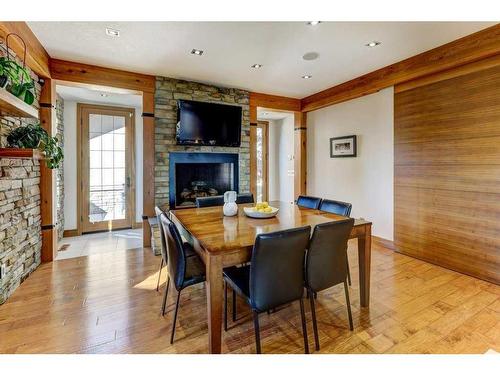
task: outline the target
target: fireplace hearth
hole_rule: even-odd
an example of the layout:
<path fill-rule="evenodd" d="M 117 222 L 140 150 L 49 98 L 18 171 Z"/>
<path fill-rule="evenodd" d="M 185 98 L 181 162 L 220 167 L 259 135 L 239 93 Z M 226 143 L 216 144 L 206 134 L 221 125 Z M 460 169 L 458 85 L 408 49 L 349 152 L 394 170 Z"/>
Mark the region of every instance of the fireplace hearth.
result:
<path fill-rule="evenodd" d="M 233 190 L 238 191 L 238 154 L 220 153 L 201 153 L 180 152 L 169 154 L 169 204 L 171 208 L 193 207 L 197 197 L 204 197 L 220 195 L 229 190 Z"/>

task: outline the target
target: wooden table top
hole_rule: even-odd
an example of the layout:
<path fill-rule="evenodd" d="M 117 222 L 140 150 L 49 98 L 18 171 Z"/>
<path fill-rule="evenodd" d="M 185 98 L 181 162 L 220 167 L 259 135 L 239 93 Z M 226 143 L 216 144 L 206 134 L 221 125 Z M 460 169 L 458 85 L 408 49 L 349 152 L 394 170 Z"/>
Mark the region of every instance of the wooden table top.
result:
<path fill-rule="evenodd" d="M 254 219 L 246 216 L 243 211 L 243 207 L 250 207 L 255 204 L 238 204 L 238 216 L 225 217 L 221 206 L 213 207 L 182 209 L 171 211 L 185 230 L 198 240 L 201 246 L 208 252 L 218 252 L 253 247 L 256 235 L 262 233 L 288 229 L 309 225 L 313 228 L 317 224 L 345 219 L 346 217 L 315 210 L 296 206 L 285 202 L 273 201 L 268 204 L 280 209 L 276 217 L 268 219 Z M 370 222 L 360 219 L 355 219 L 355 227 L 372 224 Z"/>

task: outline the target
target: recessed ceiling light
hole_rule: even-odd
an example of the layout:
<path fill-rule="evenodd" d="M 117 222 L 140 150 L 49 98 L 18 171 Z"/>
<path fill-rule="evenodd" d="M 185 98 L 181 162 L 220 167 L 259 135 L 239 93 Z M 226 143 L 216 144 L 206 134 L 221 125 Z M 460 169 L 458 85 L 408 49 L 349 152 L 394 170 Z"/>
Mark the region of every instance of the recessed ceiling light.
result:
<path fill-rule="evenodd" d="M 364 46 L 371 47 L 375 47 L 381 44 L 381 42 L 377 41 L 372 41 L 368 43 Z"/>
<path fill-rule="evenodd" d="M 258 69 L 262 67 L 264 65 L 260 64 L 253 64 L 251 67 L 255 69 Z"/>
<path fill-rule="evenodd" d="M 312 75 L 305 75 L 301 77 L 304 79 L 308 79 L 312 78 Z"/>
<path fill-rule="evenodd" d="M 311 21 L 307 22 L 307 25 L 314 26 L 319 25 L 317 24 L 321 23 L 321 21 Z"/>
<path fill-rule="evenodd" d="M 192 48 L 191 54 L 197 55 L 200 56 L 205 52 L 203 50 L 193 49 Z"/>
<path fill-rule="evenodd" d="M 307 61 L 311 61 L 317 59 L 319 56 L 320 55 L 316 52 L 309 52 L 305 54 L 304 54 L 302 58 Z"/>
<path fill-rule="evenodd" d="M 101 93 L 100 96 L 103 97 L 108 97 L 108 94 L 104 93 Z"/>
<path fill-rule="evenodd" d="M 120 31 L 116 29 L 110 28 L 106 28 L 106 34 L 109 36 L 115 37 L 119 37 L 120 35 Z"/>

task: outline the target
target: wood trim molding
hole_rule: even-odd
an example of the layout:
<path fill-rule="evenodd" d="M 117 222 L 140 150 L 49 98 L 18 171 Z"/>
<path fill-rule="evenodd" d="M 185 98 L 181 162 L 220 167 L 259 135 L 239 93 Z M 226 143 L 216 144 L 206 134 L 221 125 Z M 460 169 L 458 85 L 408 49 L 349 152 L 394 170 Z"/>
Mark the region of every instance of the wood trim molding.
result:
<path fill-rule="evenodd" d="M 468 64 L 495 56 L 500 54 L 500 23 L 485 29 L 409 58 L 338 85 L 301 99 L 301 111 L 307 112 L 373 93 L 385 88 Z"/>
<path fill-rule="evenodd" d="M 306 187 L 307 174 L 307 114 L 300 112 L 294 112 L 294 199 L 297 199 L 299 195 L 303 195 L 307 194 L 307 185 Z"/>
<path fill-rule="evenodd" d="M 143 116 L 143 211 L 142 216 L 147 218 L 142 221 L 143 231 L 143 247 L 151 247 L 151 229 L 147 217 L 151 217 L 155 215 L 154 207 L 155 205 L 155 149 L 155 118 L 150 116 Z M 143 112 L 154 114 L 155 108 L 154 97 L 154 93 L 147 92 L 143 92 Z"/>
<path fill-rule="evenodd" d="M 301 100 L 299 99 L 260 93 L 250 92 L 249 96 L 249 100 L 250 106 L 259 107 L 272 110 L 279 111 L 292 111 L 292 112 L 301 110 Z M 252 122 L 252 120 L 249 121 Z"/>
<path fill-rule="evenodd" d="M 64 81 L 106 86 L 114 87 L 152 93 L 155 91 L 155 77 L 153 76 L 114 69 L 56 59 L 50 59 L 50 70 L 53 79 Z"/>
<path fill-rule="evenodd" d="M 55 260 L 57 253 L 57 236 L 55 226 L 56 221 L 54 204 L 55 200 L 55 174 L 54 170 L 48 168 L 45 163 L 40 162 L 40 195 L 41 201 L 40 205 L 41 215 L 42 237 L 42 243 L 41 258 L 42 262 L 49 262 Z M 40 102 L 50 104 L 49 106 L 40 106 L 39 111 L 39 115 L 41 126 L 46 130 L 49 135 L 55 134 L 55 126 L 56 116 L 55 109 L 56 97 L 55 82 L 51 79 L 46 79 L 45 83 L 42 87 L 40 98 Z"/>
<path fill-rule="evenodd" d="M 31 70 L 41 78 L 50 78 L 50 66 L 49 68 L 50 57 L 45 49 L 25 22 L 0 22 L 0 27 L 2 43 L 5 43 L 5 38 L 8 33 L 14 33 L 19 35 L 23 39 L 26 44 L 27 49 L 26 58 L 26 63 Z M 19 39 L 14 37 L 15 38 L 9 38 L 9 45 L 18 56 L 22 58 L 23 52 L 23 46 Z"/>
<path fill-rule="evenodd" d="M 372 242 L 377 246 L 381 246 L 388 249 L 393 251 L 397 251 L 396 247 L 393 241 L 385 239 L 384 238 L 372 235 Z"/>
<path fill-rule="evenodd" d="M 69 230 L 64 230 L 63 235 L 63 237 L 75 237 L 80 235 L 78 231 L 78 229 L 73 229 Z"/>
<path fill-rule="evenodd" d="M 394 94 L 398 93 L 441 81 L 461 76 L 500 65 L 500 54 L 495 56 L 465 65 L 432 75 L 426 76 L 410 81 L 399 84 L 394 86 Z"/>

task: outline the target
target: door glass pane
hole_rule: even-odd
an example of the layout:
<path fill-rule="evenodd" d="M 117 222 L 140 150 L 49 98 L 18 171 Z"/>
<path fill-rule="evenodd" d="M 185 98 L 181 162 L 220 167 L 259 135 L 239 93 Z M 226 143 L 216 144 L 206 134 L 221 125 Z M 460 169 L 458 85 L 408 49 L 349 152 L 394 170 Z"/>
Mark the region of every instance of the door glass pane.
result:
<path fill-rule="evenodd" d="M 263 127 L 257 127 L 256 132 L 256 157 L 257 161 L 256 165 L 257 173 L 257 179 L 256 183 L 257 187 L 256 191 L 257 195 L 257 202 L 263 202 L 263 190 L 264 186 L 263 175 L 263 170 L 264 166 L 263 159 Z"/>
<path fill-rule="evenodd" d="M 127 193 L 126 162 L 125 117 L 94 114 L 89 114 L 89 168 L 89 221 L 93 223 L 112 220 L 123 219 L 127 218 Z"/>

